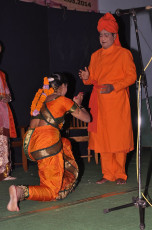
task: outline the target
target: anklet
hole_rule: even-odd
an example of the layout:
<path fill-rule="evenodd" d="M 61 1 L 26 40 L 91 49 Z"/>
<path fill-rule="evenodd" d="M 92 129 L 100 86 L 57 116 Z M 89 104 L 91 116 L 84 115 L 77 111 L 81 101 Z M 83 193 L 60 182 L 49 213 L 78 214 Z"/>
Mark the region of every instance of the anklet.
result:
<path fill-rule="evenodd" d="M 17 186 L 23 190 L 23 192 L 21 196 L 20 201 L 22 201 L 27 198 L 28 198 L 29 194 L 29 190 L 27 186 L 19 185 L 21 186 Z"/>

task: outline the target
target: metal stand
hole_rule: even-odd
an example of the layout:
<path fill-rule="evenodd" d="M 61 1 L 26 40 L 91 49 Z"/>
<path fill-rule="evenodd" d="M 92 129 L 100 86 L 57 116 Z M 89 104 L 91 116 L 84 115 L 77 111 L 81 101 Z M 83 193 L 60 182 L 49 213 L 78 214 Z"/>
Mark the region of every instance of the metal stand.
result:
<path fill-rule="evenodd" d="M 138 123 L 139 121 L 138 128 L 139 126 L 138 134 L 139 132 L 138 150 L 139 150 L 138 159 L 138 197 L 134 198 L 133 196 L 132 201 L 132 202 L 127 204 L 116 207 L 109 209 L 104 209 L 104 214 L 108 213 L 112 211 L 118 210 L 120 209 L 129 207 L 134 206 L 139 208 L 140 224 L 140 228 L 141 230 L 145 229 L 145 225 L 144 221 L 145 215 L 145 209 L 147 206 L 147 202 L 142 198 L 141 189 L 141 139 L 141 113 L 142 87 L 143 86 L 145 90 L 146 100 L 147 107 L 149 116 L 150 118 L 151 126 L 152 128 L 152 120 L 149 103 L 148 97 L 147 86 L 146 76 L 145 75 L 143 63 L 141 51 L 139 38 L 138 31 L 137 20 L 136 13 L 134 9 L 130 10 L 131 15 L 132 14 L 134 22 L 136 35 L 137 42 L 139 55 L 140 59 L 141 71 L 141 79 L 138 90 L 139 90 L 139 110 L 138 117 L 139 115 Z"/>

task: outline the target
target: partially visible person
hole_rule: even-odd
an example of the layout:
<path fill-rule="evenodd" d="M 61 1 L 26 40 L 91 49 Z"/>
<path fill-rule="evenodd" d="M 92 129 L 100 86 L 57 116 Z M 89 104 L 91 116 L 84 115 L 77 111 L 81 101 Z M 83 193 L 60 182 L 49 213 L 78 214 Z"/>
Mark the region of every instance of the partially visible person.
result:
<path fill-rule="evenodd" d="M 129 93 L 129 86 L 135 83 L 137 77 L 136 70 L 132 55 L 130 51 L 122 47 L 119 40 L 118 29 L 118 25 L 112 14 L 107 13 L 99 19 L 97 29 L 99 33 L 99 37 L 102 48 L 92 54 L 89 67 L 79 71 L 79 75 L 85 85 L 92 84 L 94 87 L 90 98 L 89 107 L 90 107 L 93 120 L 88 124 L 89 138 L 89 149 L 94 150 L 95 153 L 100 153 L 102 173 L 103 177 L 95 183 L 102 184 L 108 181 L 116 181 L 117 184 L 126 184 L 127 176 L 125 170 L 125 166 L 127 154 L 134 149 L 133 133 L 132 126 Z"/>
<path fill-rule="evenodd" d="M 9 139 L 11 138 L 15 138 L 16 136 L 16 131 L 13 116 L 10 108 L 8 103 L 11 102 L 11 97 L 9 89 L 7 85 L 5 74 L 5 73 L 0 70 L 0 181 L 5 180 L 12 180 L 16 178 L 10 176 L 11 168 L 11 158 L 9 144 Z M 2 51 L 2 46 L 0 43 L 0 54 Z"/>
<path fill-rule="evenodd" d="M 64 122 L 64 118 L 67 113 L 71 113 L 75 117 L 86 122 L 90 122 L 90 115 L 81 105 L 84 94 L 80 93 L 72 100 L 64 96 L 67 94 L 67 79 L 65 75 L 60 73 L 54 73 L 49 78 L 45 77 L 43 88 L 38 90 L 32 103 L 31 108 L 31 121 L 30 126 L 25 136 L 24 143 L 24 149 L 25 153 L 30 160 L 37 162 L 40 181 L 40 184 L 35 186 L 17 186 L 13 185 L 9 187 L 10 199 L 7 208 L 10 211 L 19 211 L 18 202 L 24 199 L 43 201 L 50 201 L 63 199 L 73 190 L 76 185 L 79 171 L 77 164 L 72 153 L 70 141 L 65 138 L 61 138 L 60 131 Z"/>

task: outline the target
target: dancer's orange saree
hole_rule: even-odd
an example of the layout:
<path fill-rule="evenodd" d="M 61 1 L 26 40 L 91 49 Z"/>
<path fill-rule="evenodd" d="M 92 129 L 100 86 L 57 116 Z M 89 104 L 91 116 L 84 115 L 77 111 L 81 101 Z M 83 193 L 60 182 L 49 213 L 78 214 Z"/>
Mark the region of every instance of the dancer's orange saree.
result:
<path fill-rule="evenodd" d="M 61 96 L 50 102 L 44 103 L 44 104 L 40 112 L 40 117 L 47 122 L 47 125 L 38 127 L 34 129 L 29 129 L 25 135 L 24 144 L 24 150 L 26 155 L 29 159 L 37 162 L 38 166 L 38 171 L 40 179 L 40 185 L 34 186 L 28 186 L 28 194 L 26 199 L 32 200 L 47 201 L 65 198 L 73 189 L 75 187 L 78 175 L 78 168 L 71 150 L 71 145 L 69 140 L 65 138 L 61 138 L 60 134 L 60 130 L 62 127 L 64 121 L 64 117 L 67 112 L 73 112 L 77 107 L 75 103 L 71 100 L 63 96 Z"/>

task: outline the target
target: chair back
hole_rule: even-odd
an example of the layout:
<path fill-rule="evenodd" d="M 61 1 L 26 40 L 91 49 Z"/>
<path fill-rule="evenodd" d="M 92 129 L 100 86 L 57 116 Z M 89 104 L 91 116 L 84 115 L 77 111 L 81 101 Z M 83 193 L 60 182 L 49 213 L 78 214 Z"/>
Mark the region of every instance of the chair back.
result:
<path fill-rule="evenodd" d="M 87 123 L 80 120 L 72 116 L 70 118 L 70 125 L 69 127 L 66 131 L 67 135 L 68 133 L 68 138 L 73 140 L 77 142 L 88 142 L 89 140 L 89 135 L 87 129 L 88 125 Z M 82 158 L 86 157 L 88 158 L 88 162 L 90 162 L 90 158 L 92 157 L 90 152 L 91 152 L 88 148 L 87 150 L 88 154 L 86 155 L 81 155 Z"/>

